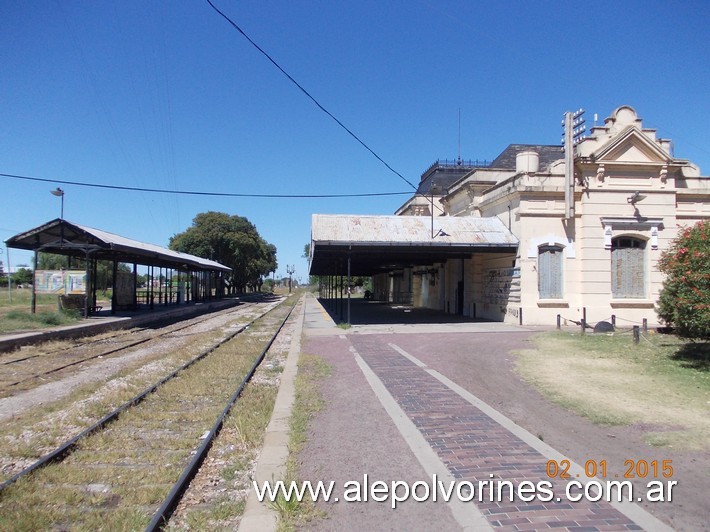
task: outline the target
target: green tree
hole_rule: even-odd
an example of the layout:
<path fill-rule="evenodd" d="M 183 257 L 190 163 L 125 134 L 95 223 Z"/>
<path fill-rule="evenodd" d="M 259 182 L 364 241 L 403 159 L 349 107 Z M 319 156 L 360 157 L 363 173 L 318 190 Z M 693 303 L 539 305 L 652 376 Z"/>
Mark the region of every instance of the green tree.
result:
<path fill-rule="evenodd" d="M 263 282 L 263 277 L 276 270 L 276 247 L 262 239 L 256 228 L 247 218 L 219 212 L 210 211 L 198 214 L 193 220 L 193 225 L 183 232 L 171 237 L 169 244 L 170 249 L 191 254 L 216 261 L 233 269 L 228 276 L 230 292 L 260 289 Z"/>
<path fill-rule="evenodd" d="M 23 267 L 19 267 L 12 276 L 13 283 L 16 285 L 21 284 L 32 284 L 33 278 L 33 272 L 31 269 Z"/>
<path fill-rule="evenodd" d="M 659 269 L 666 275 L 660 295 L 657 310 L 659 317 L 665 322 L 675 328 L 679 336 L 694 339 L 710 340 L 710 223 L 702 220 L 693 227 L 683 229 L 667 251 L 663 253 L 659 262 Z"/>

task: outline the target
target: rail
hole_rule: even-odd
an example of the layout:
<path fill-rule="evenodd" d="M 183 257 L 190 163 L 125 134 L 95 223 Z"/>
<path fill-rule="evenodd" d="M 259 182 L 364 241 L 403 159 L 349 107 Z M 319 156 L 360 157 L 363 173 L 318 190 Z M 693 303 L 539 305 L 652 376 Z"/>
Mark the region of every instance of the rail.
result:
<path fill-rule="evenodd" d="M 33 464 L 22 470 L 0 484 L 0 493 L 23 477 L 52 463 L 63 460 L 76 449 L 80 441 L 104 428 L 118 418 L 120 414 L 142 402 L 145 398 L 167 382 L 174 378 L 181 372 L 203 359 L 218 348 L 246 330 L 257 321 L 275 309 L 269 309 L 213 344 L 203 350 L 196 356 L 162 379 L 127 401 L 75 436 L 62 444 L 53 451 L 43 456 Z"/>
<path fill-rule="evenodd" d="M 146 528 L 146 532 L 161 530 L 165 527 L 192 480 L 198 472 L 208 453 L 214 441 L 221 431 L 225 419 L 240 396 L 242 392 L 251 379 L 278 335 L 286 323 L 298 302 L 298 298 L 267 344 L 256 359 L 251 368 L 240 384 L 238 388 L 230 398 L 227 405 L 217 419 L 190 462 L 185 468 L 158 511 L 154 515 Z"/>

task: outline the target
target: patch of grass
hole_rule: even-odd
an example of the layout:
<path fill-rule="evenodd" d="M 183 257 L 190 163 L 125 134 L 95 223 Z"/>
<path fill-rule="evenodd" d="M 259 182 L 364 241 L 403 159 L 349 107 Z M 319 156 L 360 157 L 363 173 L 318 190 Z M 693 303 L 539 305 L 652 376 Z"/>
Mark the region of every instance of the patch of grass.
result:
<path fill-rule="evenodd" d="M 239 399 L 237 407 L 227 421 L 228 425 L 235 430 L 239 442 L 247 448 L 252 449 L 260 447 L 264 437 L 264 433 L 269 422 L 278 389 L 273 386 L 267 386 L 260 384 L 253 383 L 246 387 Z"/>
<path fill-rule="evenodd" d="M 350 324 L 346 322 L 339 322 L 336 327 L 346 330 L 351 328 L 351 324 Z"/>
<path fill-rule="evenodd" d="M 45 311 L 33 314 L 28 311 L 12 310 L 4 314 L 3 318 L 0 322 L 0 332 L 10 332 L 19 330 L 38 329 L 50 326 L 56 326 L 70 324 L 75 322 L 79 319 L 79 315 L 75 313 L 54 311 Z"/>
<path fill-rule="evenodd" d="M 581 335 L 554 332 L 539 335 L 534 338 L 536 349 L 517 352 L 516 369 L 521 376 L 552 401 L 579 414 L 600 425 L 648 424 L 657 431 L 647 433 L 647 443 L 656 446 L 670 446 L 697 449 L 710 448 L 710 374 L 702 364 L 689 364 L 687 343 L 671 335 L 645 334 L 638 345 L 634 345 L 630 334 L 618 333 L 606 335 L 594 334 Z M 694 350 L 690 349 L 694 360 L 698 359 Z"/>
<path fill-rule="evenodd" d="M 289 457 L 287 461 L 287 473 L 284 481 L 287 485 L 293 480 L 298 481 L 299 465 L 297 455 L 304 447 L 307 440 L 309 422 L 316 413 L 323 407 L 324 403 L 318 382 L 330 375 L 331 368 L 321 357 L 302 353 L 299 358 L 299 368 L 295 381 L 295 400 L 290 421 L 289 448 Z M 323 512 L 317 509 L 314 502 L 305 497 L 300 503 L 295 498 L 289 501 L 284 499 L 281 492 L 272 506 L 278 511 L 281 518 L 278 524 L 278 529 L 282 531 L 292 530 L 296 527 L 302 526 L 313 519 L 323 516 Z"/>

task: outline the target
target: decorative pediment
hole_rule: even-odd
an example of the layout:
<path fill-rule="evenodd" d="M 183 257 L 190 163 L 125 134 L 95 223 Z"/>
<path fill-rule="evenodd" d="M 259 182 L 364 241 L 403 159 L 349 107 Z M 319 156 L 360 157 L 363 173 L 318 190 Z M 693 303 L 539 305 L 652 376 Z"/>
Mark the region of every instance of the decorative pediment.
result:
<path fill-rule="evenodd" d="M 630 126 L 617 136 L 613 138 L 605 145 L 596 151 L 594 159 L 597 163 L 606 163 L 652 164 L 656 165 L 663 164 L 667 164 L 671 161 L 671 157 L 659 146 L 647 137 L 636 126 Z"/>

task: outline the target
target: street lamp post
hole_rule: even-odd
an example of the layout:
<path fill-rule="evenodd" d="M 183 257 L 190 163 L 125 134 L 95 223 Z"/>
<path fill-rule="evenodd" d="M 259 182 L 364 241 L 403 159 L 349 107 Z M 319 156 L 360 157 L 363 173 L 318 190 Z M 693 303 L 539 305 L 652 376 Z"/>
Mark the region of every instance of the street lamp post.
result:
<path fill-rule="evenodd" d="M 64 220 L 63 219 L 64 215 L 64 190 L 58 187 L 54 190 L 51 190 L 50 193 L 55 196 L 60 197 L 61 197 L 61 210 L 60 219 Z"/>

